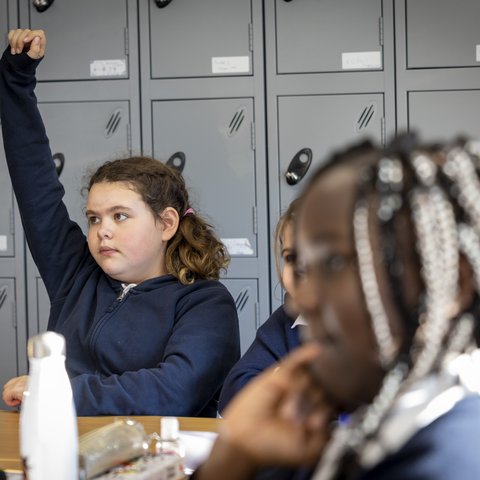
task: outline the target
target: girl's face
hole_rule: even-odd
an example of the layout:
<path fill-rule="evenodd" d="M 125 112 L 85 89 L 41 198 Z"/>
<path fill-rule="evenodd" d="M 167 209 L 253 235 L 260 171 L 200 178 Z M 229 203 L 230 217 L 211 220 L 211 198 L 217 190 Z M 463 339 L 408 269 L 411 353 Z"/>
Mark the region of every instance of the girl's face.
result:
<path fill-rule="evenodd" d="M 164 225 L 160 220 L 156 221 L 152 212 L 142 199 L 140 195 L 124 182 L 101 182 L 93 185 L 89 191 L 86 212 L 89 227 L 88 234 L 88 243 L 90 252 L 103 271 L 114 279 L 127 283 L 138 283 L 165 274 L 165 263 L 164 256 L 167 240 L 164 234 Z"/>
<path fill-rule="evenodd" d="M 285 289 L 290 296 L 293 294 L 294 283 L 294 266 L 295 262 L 294 247 L 294 230 L 291 222 L 285 223 L 281 237 L 281 249 L 282 265 L 281 272 L 282 282 Z"/>
<path fill-rule="evenodd" d="M 298 213 L 296 247 L 300 277 L 295 281 L 294 300 L 302 315 L 308 323 L 311 337 L 321 345 L 321 353 L 315 362 L 312 370 L 320 387 L 341 409 L 352 410 L 365 403 L 369 403 L 379 389 L 384 373 L 378 358 L 378 349 L 365 303 L 356 263 L 356 254 L 353 236 L 352 218 L 356 187 L 356 172 L 339 166 L 326 173 L 306 195 Z M 381 264 L 376 263 L 380 291 L 394 335 L 398 338 L 401 322 L 393 308 L 391 295 L 388 291 L 386 277 Z M 374 252 L 379 251 L 378 236 L 371 231 Z"/>

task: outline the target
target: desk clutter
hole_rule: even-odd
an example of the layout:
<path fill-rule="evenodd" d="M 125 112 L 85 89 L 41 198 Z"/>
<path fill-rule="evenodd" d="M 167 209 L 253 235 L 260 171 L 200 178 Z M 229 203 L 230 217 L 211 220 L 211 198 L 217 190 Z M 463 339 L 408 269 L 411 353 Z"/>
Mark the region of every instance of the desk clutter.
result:
<path fill-rule="evenodd" d="M 208 456 L 216 436 L 214 432 L 179 432 L 179 423 L 177 417 L 162 417 L 160 421 L 160 434 L 154 433 L 147 435 L 142 424 L 137 421 L 129 419 L 118 420 L 82 435 L 79 440 L 79 463 L 81 480 L 109 480 L 127 478 L 133 480 L 178 480 L 186 478 Z"/>

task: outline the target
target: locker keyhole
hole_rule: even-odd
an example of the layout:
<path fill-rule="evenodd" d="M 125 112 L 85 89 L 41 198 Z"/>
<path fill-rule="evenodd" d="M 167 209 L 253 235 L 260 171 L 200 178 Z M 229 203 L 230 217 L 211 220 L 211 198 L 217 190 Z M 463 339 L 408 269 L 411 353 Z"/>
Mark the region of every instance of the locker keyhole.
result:
<path fill-rule="evenodd" d="M 55 164 L 55 168 L 58 176 L 60 177 L 61 174 L 63 170 L 65 162 L 65 157 L 63 153 L 58 152 L 53 155 L 53 160 Z"/>
<path fill-rule="evenodd" d="M 166 164 L 181 173 L 183 172 L 185 165 L 186 161 L 186 157 L 184 153 L 180 151 L 175 153 L 167 160 Z"/>
<path fill-rule="evenodd" d="M 292 185 L 292 186 L 298 184 L 303 178 L 306 174 L 311 164 L 312 158 L 312 151 L 309 147 L 305 147 L 298 151 L 295 155 L 291 161 L 285 174 L 287 184 Z"/>

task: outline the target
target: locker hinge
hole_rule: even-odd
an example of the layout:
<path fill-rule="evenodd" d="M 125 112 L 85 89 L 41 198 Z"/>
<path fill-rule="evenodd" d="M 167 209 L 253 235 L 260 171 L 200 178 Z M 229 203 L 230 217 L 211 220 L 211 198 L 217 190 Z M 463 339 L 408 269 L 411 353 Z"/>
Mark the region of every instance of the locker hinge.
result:
<path fill-rule="evenodd" d="M 256 141 L 255 126 L 255 122 L 251 122 L 251 148 L 254 152 L 256 148 Z"/>
<path fill-rule="evenodd" d="M 381 120 L 381 142 L 384 147 L 386 143 L 386 132 L 385 121 L 385 117 L 382 117 Z"/>
<path fill-rule="evenodd" d="M 258 232 L 258 222 L 257 207 L 255 206 L 252 207 L 253 223 L 253 232 L 256 236 Z"/>
<path fill-rule="evenodd" d="M 249 48 L 250 52 L 253 52 L 254 46 L 253 26 L 253 25 L 254 24 L 250 23 L 248 24 L 249 36 Z"/>
<path fill-rule="evenodd" d="M 130 123 L 127 123 L 126 127 L 127 131 L 127 149 L 130 154 L 131 154 L 132 150 L 132 140 L 131 131 L 131 127 Z"/>
<path fill-rule="evenodd" d="M 127 57 L 129 54 L 129 32 L 128 27 L 125 27 L 124 30 L 124 42 L 125 48 L 124 46 L 125 54 Z"/>
<path fill-rule="evenodd" d="M 380 46 L 383 46 L 384 44 L 384 26 L 383 17 L 379 17 L 379 42 Z"/>
<path fill-rule="evenodd" d="M 10 230 L 10 234 L 13 236 L 15 233 L 15 229 L 14 214 L 13 209 L 9 209 L 9 220 L 10 226 L 9 224 Z"/>
<path fill-rule="evenodd" d="M 255 304 L 255 326 L 257 330 L 260 326 L 260 319 L 259 304 L 257 301 Z"/>

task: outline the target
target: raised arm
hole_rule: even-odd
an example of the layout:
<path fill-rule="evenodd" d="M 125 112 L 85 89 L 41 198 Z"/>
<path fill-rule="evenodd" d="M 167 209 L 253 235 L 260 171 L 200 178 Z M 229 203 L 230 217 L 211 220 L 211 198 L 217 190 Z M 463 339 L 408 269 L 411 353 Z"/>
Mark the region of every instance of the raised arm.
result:
<path fill-rule="evenodd" d="M 51 300 L 62 294 L 63 284 L 73 277 L 78 263 L 89 257 L 81 229 L 74 223 L 70 221 L 63 200 L 64 191 L 56 172 L 43 122 L 37 106 L 37 101 L 34 91 L 36 85 L 35 72 L 38 65 L 45 52 L 46 40 L 44 32 L 40 30 L 14 30 L 9 33 L 9 44 L 0 61 L 0 108 L 4 147 L 11 180 L 18 203 L 27 240 L 35 262 L 45 284 Z"/>

